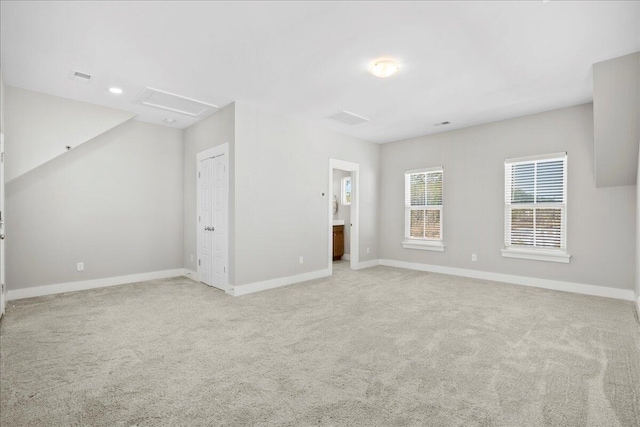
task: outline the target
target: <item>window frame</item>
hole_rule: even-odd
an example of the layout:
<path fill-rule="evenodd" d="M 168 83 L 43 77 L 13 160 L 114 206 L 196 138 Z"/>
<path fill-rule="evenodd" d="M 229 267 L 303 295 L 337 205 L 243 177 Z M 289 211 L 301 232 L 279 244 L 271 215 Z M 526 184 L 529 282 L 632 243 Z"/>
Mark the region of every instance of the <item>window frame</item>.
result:
<path fill-rule="evenodd" d="M 404 249 L 411 249 L 437 251 L 444 252 L 443 220 L 444 208 L 444 168 L 441 166 L 431 167 L 418 169 L 406 170 L 404 174 L 405 188 L 404 194 L 405 198 L 405 204 L 404 240 L 401 242 Z M 425 190 L 425 205 L 412 206 L 408 194 L 410 191 L 410 185 L 411 175 L 420 174 L 428 174 L 431 173 L 442 173 L 442 200 L 440 205 L 427 205 L 426 187 Z M 440 220 L 439 239 L 421 238 L 410 237 L 410 230 L 411 212 L 417 210 L 422 211 L 435 210 L 439 211 L 439 216 Z"/>
<path fill-rule="evenodd" d="M 507 159 L 504 162 L 504 247 L 501 251 L 503 257 L 525 259 L 554 262 L 569 263 L 571 256 L 567 251 L 568 217 L 568 156 L 566 152 Z M 510 173 L 509 168 L 519 164 L 533 164 L 535 173 L 537 174 L 537 164 L 541 162 L 555 161 L 558 160 L 563 161 L 563 202 L 538 202 L 536 198 L 537 192 L 537 183 L 535 177 L 533 181 L 534 189 L 533 203 L 511 203 L 508 177 Z M 535 214 L 535 209 L 560 209 L 561 214 L 560 229 L 560 248 L 552 248 L 540 246 L 515 245 L 511 243 L 512 219 L 512 211 L 515 207 L 519 209 L 530 209 L 534 211 L 534 226 L 533 230 L 534 242 L 536 237 Z"/>
<path fill-rule="evenodd" d="M 353 184 L 351 176 L 349 175 L 350 176 L 346 176 L 341 179 L 341 201 L 342 205 L 348 206 L 351 205 L 351 200 L 347 201 L 346 198 L 346 182 L 347 180 L 351 182 L 351 186 Z M 348 195 L 352 196 L 353 191 L 353 187 Z"/>

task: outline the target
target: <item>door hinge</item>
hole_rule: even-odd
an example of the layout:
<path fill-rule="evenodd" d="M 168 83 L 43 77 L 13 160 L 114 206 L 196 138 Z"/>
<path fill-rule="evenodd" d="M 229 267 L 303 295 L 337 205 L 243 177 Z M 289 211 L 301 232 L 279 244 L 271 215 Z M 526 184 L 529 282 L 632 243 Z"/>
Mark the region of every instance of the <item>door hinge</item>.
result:
<path fill-rule="evenodd" d="M 2 162 L 3 164 L 4 160 L 5 154 L 3 151 L 0 155 L 0 162 Z"/>
<path fill-rule="evenodd" d="M 198 172 L 198 178 L 201 178 L 201 174 L 202 173 Z"/>
<path fill-rule="evenodd" d="M 198 263 L 199 267 L 201 265 L 201 261 L 199 258 Z"/>
<path fill-rule="evenodd" d="M 198 221 L 201 222 L 201 218 L 202 217 L 198 216 Z"/>
<path fill-rule="evenodd" d="M 226 267 L 227 266 L 223 267 L 223 272 L 227 273 L 226 272 Z"/>

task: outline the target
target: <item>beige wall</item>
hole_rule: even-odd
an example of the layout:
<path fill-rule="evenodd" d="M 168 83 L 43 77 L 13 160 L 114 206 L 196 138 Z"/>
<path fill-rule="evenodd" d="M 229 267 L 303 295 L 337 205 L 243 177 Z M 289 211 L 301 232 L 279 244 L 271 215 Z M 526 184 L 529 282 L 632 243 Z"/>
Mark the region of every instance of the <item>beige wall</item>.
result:
<path fill-rule="evenodd" d="M 636 187 L 628 186 L 597 189 L 593 170 L 593 104 L 577 106 L 389 144 L 382 145 L 381 189 L 380 258 L 453 267 L 627 289 L 633 289 L 635 270 L 635 241 L 628 236 L 635 236 Z M 504 159 L 563 151 L 568 152 L 568 250 L 572 257 L 570 264 L 503 258 L 499 250 L 504 247 Z M 444 253 L 402 249 L 404 213 L 404 170 L 444 165 Z M 471 262 L 471 253 L 478 254 L 478 262 Z"/>
<path fill-rule="evenodd" d="M 182 268 L 183 216 L 183 163 L 182 130 L 134 121 L 130 121 L 113 129 L 7 184 L 7 228 L 11 231 L 7 238 L 7 286 L 9 290 L 37 286 Z M 86 271 L 76 272 L 76 262 L 84 262 Z M 7 128 L 14 124 L 7 119 Z"/>
<path fill-rule="evenodd" d="M 184 130 L 184 218 L 183 267 L 193 271 L 197 271 L 197 246 L 196 223 L 197 208 L 196 191 L 197 154 L 205 150 L 229 142 L 230 149 L 229 168 L 229 197 L 230 201 L 229 212 L 229 282 L 233 285 L 235 278 L 234 258 L 235 214 L 235 180 L 234 176 L 235 140 L 235 104 L 231 104 Z"/>
<path fill-rule="evenodd" d="M 360 167 L 360 262 L 378 258 L 378 201 L 380 145 L 334 132 L 310 123 L 236 103 L 236 194 L 235 207 L 236 229 L 236 285 L 240 285 L 326 269 L 328 265 L 328 214 L 329 158 L 359 163 Z M 304 256 L 304 265 L 299 265 L 298 256 Z M 368 246 L 371 253 L 365 253 Z"/>

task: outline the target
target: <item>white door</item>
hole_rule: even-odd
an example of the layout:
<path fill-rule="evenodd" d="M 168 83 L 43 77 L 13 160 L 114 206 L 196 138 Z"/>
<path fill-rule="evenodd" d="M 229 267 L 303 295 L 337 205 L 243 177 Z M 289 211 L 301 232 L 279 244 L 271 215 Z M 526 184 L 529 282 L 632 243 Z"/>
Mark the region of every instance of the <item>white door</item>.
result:
<path fill-rule="evenodd" d="M 5 277 L 5 244 L 4 240 L 5 236 L 4 222 L 5 216 L 5 196 L 4 165 L 4 135 L 0 133 L 0 317 L 5 311 L 6 298 L 5 294 L 6 290 Z"/>
<path fill-rule="evenodd" d="M 221 289 L 226 290 L 228 286 L 227 258 L 227 194 L 228 174 L 226 168 L 226 154 L 207 158 L 200 161 L 199 170 L 200 189 L 199 200 L 199 256 L 198 265 L 200 281 L 210 286 L 214 286 Z"/>

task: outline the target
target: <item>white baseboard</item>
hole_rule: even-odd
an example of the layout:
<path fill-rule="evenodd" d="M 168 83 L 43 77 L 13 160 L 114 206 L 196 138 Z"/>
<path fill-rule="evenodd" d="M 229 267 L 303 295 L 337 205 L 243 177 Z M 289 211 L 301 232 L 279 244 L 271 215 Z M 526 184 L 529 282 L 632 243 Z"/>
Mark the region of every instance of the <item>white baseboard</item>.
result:
<path fill-rule="evenodd" d="M 359 270 L 374 267 L 380 265 L 380 260 L 378 259 L 374 259 L 376 260 L 371 260 L 367 261 L 359 262 L 356 269 Z"/>
<path fill-rule="evenodd" d="M 296 275 L 278 278 L 244 285 L 236 286 L 225 292 L 233 296 L 239 296 L 266 290 L 280 287 L 311 280 L 326 277 L 330 275 L 329 268 Z"/>
<path fill-rule="evenodd" d="M 184 275 L 184 268 L 136 274 L 98 279 L 46 285 L 12 290 L 8 290 L 7 295 L 7 301 L 15 300 L 40 296 L 56 294 L 112 286 L 151 280 L 175 277 Z"/>
<path fill-rule="evenodd" d="M 350 260 L 350 254 L 343 254 L 341 258 L 343 260 Z"/>
<path fill-rule="evenodd" d="M 487 280 L 560 291 L 612 298 L 630 301 L 635 301 L 634 292 L 630 290 L 569 282 L 497 273 L 441 266 L 384 259 L 380 259 L 380 265 L 423 271 Z"/>
<path fill-rule="evenodd" d="M 183 275 L 189 278 L 198 282 L 200 281 L 198 272 L 188 269 L 183 269 Z"/>

